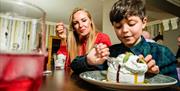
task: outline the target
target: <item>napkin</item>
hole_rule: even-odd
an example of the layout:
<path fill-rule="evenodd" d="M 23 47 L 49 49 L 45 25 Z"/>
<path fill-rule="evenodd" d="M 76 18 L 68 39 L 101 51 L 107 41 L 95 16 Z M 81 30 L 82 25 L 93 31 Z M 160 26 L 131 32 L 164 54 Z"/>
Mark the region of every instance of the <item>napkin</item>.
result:
<path fill-rule="evenodd" d="M 163 26 L 164 27 L 164 31 L 168 31 L 169 29 L 169 19 L 164 19 L 166 20 L 162 20 Z"/>
<path fill-rule="evenodd" d="M 177 25 L 178 19 L 178 17 L 177 17 L 170 19 L 172 28 L 172 30 L 174 30 L 178 28 L 178 23 Z"/>

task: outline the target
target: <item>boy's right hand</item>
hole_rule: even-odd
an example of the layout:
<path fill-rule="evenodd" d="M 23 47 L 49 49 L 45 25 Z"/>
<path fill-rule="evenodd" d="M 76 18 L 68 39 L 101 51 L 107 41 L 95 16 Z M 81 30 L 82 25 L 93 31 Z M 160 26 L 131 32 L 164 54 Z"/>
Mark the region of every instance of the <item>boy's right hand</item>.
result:
<path fill-rule="evenodd" d="M 99 65 L 104 63 L 105 61 L 105 59 L 106 61 L 109 55 L 110 54 L 109 49 L 106 44 L 100 43 L 101 44 L 97 44 L 87 55 L 87 63 L 90 65 Z"/>
<path fill-rule="evenodd" d="M 56 32 L 57 36 L 61 38 L 62 39 L 66 39 L 67 35 L 66 34 L 67 29 L 64 24 L 65 23 L 59 22 L 61 23 L 57 23 L 56 26 Z"/>

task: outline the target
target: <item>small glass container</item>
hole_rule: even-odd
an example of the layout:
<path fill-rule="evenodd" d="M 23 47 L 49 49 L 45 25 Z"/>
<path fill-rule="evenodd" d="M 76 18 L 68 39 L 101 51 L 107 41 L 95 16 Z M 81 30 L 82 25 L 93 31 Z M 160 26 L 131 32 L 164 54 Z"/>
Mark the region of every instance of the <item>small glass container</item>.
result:
<path fill-rule="evenodd" d="M 46 36 L 45 27 L 45 14 L 44 10 L 30 3 L 26 2 L 22 0 L 0 0 L 0 91 L 17 91 L 21 90 L 22 91 L 38 91 L 39 88 L 41 84 L 41 80 L 43 73 L 45 57 L 48 56 L 45 54 L 47 54 L 45 46 L 45 34 Z"/>

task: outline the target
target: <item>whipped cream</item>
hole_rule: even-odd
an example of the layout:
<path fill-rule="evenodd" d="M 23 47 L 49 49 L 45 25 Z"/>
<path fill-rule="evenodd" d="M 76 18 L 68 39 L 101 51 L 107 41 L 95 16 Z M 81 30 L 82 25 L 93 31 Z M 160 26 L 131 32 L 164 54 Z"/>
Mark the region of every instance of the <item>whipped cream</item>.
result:
<path fill-rule="evenodd" d="M 128 52 L 124 54 L 120 54 L 118 57 L 114 58 L 110 57 L 108 59 L 108 64 L 109 66 L 107 72 L 107 80 L 111 82 L 115 82 L 130 83 L 136 84 L 140 83 L 144 83 L 145 75 L 144 75 L 145 73 L 148 69 L 146 62 L 144 61 L 145 60 L 136 55 L 134 55 L 131 53 Z"/>
<path fill-rule="evenodd" d="M 118 57 L 114 58 L 112 62 L 107 64 L 109 65 L 109 68 L 107 68 L 114 71 L 118 71 L 119 69 L 119 72 L 126 73 L 131 73 L 144 74 L 148 69 L 147 65 L 146 63 L 141 60 L 143 59 L 138 58 L 140 57 L 136 55 L 133 55 L 131 52 L 130 54 L 126 53 L 127 54 L 120 54 Z M 140 62 L 139 60 L 140 60 L 142 61 Z M 119 66 L 121 67 L 118 67 Z"/>

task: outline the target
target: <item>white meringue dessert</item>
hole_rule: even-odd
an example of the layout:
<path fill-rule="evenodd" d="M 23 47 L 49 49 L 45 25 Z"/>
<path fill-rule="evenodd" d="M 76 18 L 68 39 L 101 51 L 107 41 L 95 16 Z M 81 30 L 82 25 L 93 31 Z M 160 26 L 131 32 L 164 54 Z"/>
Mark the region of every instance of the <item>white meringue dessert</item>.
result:
<path fill-rule="evenodd" d="M 147 65 L 143 58 L 140 58 L 140 57 L 129 52 L 128 52 L 124 54 L 120 54 L 118 57 L 114 58 L 111 58 L 111 61 L 108 61 L 108 67 L 109 65 L 107 72 L 107 80 L 111 82 L 126 83 L 139 84 L 144 83 L 145 75 L 145 74 L 148 69 Z"/>

